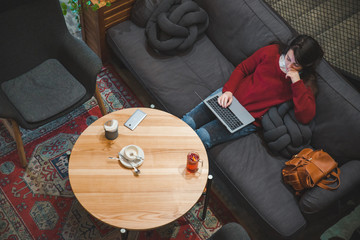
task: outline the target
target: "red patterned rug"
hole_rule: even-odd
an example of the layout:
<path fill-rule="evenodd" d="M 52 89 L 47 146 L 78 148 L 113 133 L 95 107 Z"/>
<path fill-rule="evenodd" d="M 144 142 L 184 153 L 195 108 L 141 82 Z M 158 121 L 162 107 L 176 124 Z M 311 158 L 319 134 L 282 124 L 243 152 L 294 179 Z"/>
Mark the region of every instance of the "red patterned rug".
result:
<path fill-rule="evenodd" d="M 62 239 L 67 240 L 92 239 L 119 239 L 119 230 L 103 223 L 92 217 L 79 203 L 74 196 L 68 180 L 68 153 L 72 148 L 77 138 L 84 130 L 89 125 L 101 116 L 96 100 L 92 98 L 83 105 L 67 115 L 32 131 L 21 129 L 22 137 L 24 142 L 26 154 L 29 164 L 26 170 L 20 167 L 16 149 L 16 145 L 4 126 L 0 122 L 0 240 L 6 239 L 11 240 L 25 240 L 29 239 L 44 240 Z M 206 220 L 201 222 L 200 217 L 203 207 L 203 201 L 199 201 L 186 215 L 174 222 L 161 228 L 151 231 L 140 232 L 139 239 L 151 239 L 155 240 L 168 239 L 206 239 L 224 224 L 235 220 L 231 214 L 213 194 L 211 198 Z M 108 112 L 130 107 L 139 107 L 143 105 L 130 90 L 117 74 L 112 66 L 105 66 L 98 77 L 98 86 Z"/>

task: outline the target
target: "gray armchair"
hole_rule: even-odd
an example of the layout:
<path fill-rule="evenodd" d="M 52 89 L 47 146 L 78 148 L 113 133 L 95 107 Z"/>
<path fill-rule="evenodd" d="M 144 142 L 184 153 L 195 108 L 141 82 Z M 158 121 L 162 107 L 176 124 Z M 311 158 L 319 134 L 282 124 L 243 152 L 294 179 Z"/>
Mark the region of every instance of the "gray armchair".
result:
<path fill-rule="evenodd" d="M 68 113 L 95 95 L 103 115 L 106 111 L 98 91 L 96 83 L 97 74 L 100 72 L 102 64 L 100 60 L 84 42 L 73 37 L 68 30 L 60 6 L 59 0 L 19 0 L 6 2 L 0 13 L 0 27 L 1 31 L 0 44 L 0 67 L 1 71 L 0 86 L 0 117 L 16 141 L 21 164 L 24 168 L 27 164 L 22 141 L 19 126 L 28 129 L 34 129 L 59 117 Z"/>

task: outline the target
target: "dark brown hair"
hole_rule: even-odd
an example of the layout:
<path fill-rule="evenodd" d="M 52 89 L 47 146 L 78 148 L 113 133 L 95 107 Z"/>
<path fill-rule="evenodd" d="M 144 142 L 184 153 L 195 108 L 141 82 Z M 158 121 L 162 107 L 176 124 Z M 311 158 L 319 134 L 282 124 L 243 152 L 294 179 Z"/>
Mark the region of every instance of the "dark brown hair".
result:
<path fill-rule="evenodd" d="M 296 60 L 302 67 L 300 75 L 303 80 L 305 85 L 311 88 L 314 94 L 316 95 L 318 91 L 317 82 L 316 80 L 317 78 L 315 70 L 317 66 L 320 62 L 323 57 L 324 53 L 321 47 L 317 41 L 311 37 L 307 35 L 299 35 L 291 41 L 289 45 L 281 43 L 276 43 L 280 45 L 279 50 L 280 54 L 286 54 L 291 48 L 294 52 L 294 56 Z"/>

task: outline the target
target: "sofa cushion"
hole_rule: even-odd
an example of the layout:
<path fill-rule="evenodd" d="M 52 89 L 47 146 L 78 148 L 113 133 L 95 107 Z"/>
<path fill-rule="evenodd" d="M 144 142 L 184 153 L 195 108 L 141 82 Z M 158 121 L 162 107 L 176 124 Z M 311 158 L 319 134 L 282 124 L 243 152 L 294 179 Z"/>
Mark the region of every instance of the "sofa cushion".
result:
<path fill-rule="evenodd" d="M 208 17 L 205 11 L 202 9 L 193 1 L 163 0 L 156 8 L 149 20 L 146 26 L 146 34 L 148 38 L 148 43 L 155 51 L 169 55 L 175 55 L 190 49 L 199 37 L 203 35 L 208 25 Z"/>
<path fill-rule="evenodd" d="M 156 7 L 161 1 L 162 0 L 136 0 L 131 10 L 131 13 L 130 18 L 133 23 L 140 27 L 145 27 L 149 19 Z"/>
<path fill-rule="evenodd" d="M 317 149 L 322 149 L 329 153 L 340 165 L 350 160 L 356 159 L 360 159 L 360 151 L 358 147 L 360 140 L 360 93 L 350 86 L 348 82 L 333 69 L 327 62 L 323 60 L 317 69 L 317 72 L 320 76 L 318 80 L 319 89 L 319 93 L 316 100 L 316 106 L 317 106 L 315 119 L 316 125 L 313 134 L 311 145 Z"/>
<path fill-rule="evenodd" d="M 302 124 L 296 119 L 293 107 L 293 101 L 288 101 L 276 106 L 270 108 L 269 111 L 264 114 L 261 120 L 263 129 L 263 138 L 270 150 L 274 153 L 279 154 L 285 158 L 289 159 L 295 154 L 299 153 L 303 149 L 308 147 L 311 139 L 312 134 L 312 130 L 314 126 L 314 121 L 312 121 L 308 124 Z"/>
<path fill-rule="evenodd" d="M 283 236 L 291 236 L 300 229 L 305 226 L 306 222 L 299 208 L 297 199 L 292 191 L 283 183 L 281 173 L 284 163 L 287 159 L 270 155 L 263 146 L 263 142 L 257 134 L 251 134 L 249 136 L 213 147 L 209 152 L 212 161 L 221 171 L 223 176 L 229 180 L 238 191 L 233 193 L 244 198 L 261 217 L 265 222 Z"/>
<path fill-rule="evenodd" d="M 205 97 L 223 85 L 228 79 L 234 68 L 234 67 L 218 50 L 208 38 L 204 36 L 198 40 L 190 51 L 174 56 L 168 56 L 160 55 L 154 52 L 147 46 L 144 28 L 140 28 L 130 21 L 125 21 L 111 28 L 107 32 L 107 39 L 110 46 L 116 54 L 125 64 L 134 75 L 149 91 L 160 104 L 169 112 L 180 117 L 194 107 L 201 101 L 194 91 L 196 91 L 201 97 Z"/>
<path fill-rule="evenodd" d="M 275 40 L 286 42 L 295 34 L 278 15 L 271 11 L 269 7 L 264 1 L 242 0 L 223 0 L 219 1 L 199 0 L 194 0 L 209 14 L 209 26 L 207 32 L 208 37 L 213 41 L 216 46 L 233 65 L 237 65 L 257 50 Z"/>

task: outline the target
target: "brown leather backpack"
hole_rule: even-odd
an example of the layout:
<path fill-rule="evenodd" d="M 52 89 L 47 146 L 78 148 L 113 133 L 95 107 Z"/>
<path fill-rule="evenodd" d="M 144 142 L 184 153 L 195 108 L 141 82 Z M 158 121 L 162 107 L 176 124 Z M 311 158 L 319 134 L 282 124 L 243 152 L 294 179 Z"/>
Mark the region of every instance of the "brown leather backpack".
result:
<path fill-rule="evenodd" d="M 285 164 L 286 166 L 282 169 L 282 173 L 284 182 L 292 186 L 296 192 L 296 195 L 300 195 L 303 190 L 314 187 L 316 185 L 324 189 L 328 190 L 332 190 L 337 189 L 340 185 L 340 170 L 338 167 L 338 165 L 330 155 L 322 150 L 313 150 L 309 148 L 305 148 L 297 154 L 293 156 L 291 160 L 287 161 Z M 329 185 L 336 182 L 338 183 L 335 187 L 327 186 Z"/>

